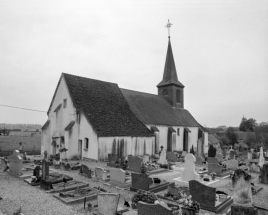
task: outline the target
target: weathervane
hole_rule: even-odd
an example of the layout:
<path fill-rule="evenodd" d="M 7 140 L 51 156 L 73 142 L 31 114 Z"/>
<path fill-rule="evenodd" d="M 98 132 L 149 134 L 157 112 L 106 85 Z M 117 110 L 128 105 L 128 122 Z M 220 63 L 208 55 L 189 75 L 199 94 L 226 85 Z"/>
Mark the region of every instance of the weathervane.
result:
<path fill-rule="evenodd" d="M 164 27 L 168 28 L 168 33 L 170 39 L 170 29 L 173 24 L 170 23 L 168 19 L 168 22 L 166 26 Z"/>

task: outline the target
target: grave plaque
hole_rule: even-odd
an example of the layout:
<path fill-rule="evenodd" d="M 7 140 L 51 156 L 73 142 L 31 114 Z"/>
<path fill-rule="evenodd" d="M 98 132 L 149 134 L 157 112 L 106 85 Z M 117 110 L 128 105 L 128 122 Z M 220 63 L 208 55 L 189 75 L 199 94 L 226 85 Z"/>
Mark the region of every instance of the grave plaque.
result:
<path fill-rule="evenodd" d="M 217 158 L 219 162 L 222 162 L 223 160 L 223 155 L 218 153 L 217 153 L 215 157 L 216 158 Z"/>
<path fill-rule="evenodd" d="M 117 211 L 117 209 L 119 201 L 120 194 L 114 193 L 99 193 L 98 196 L 98 210 L 101 215 L 116 215 Z"/>
<path fill-rule="evenodd" d="M 143 158 L 142 158 L 138 156 L 128 156 L 128 166 L 130 171 L 139 172 L 140 172 L 140 168 L 143 161 Z"/>
<path fill-rule="evenodd" d="M 20 152 L 17 150 L 15 150 L 12 155 L 8 157 L 10 163 L 9 164 L 9 173 L 17 177 L 21 176 L 22 174 L 22 159 L 20 155 Z"/>
<path fill-rule="evenodd" d="M 140 201 L 139 201 L 137 205 L 137 207 L 138 215 L 172 215 L 172 209 L 166 206 L 167 205 L 159 204 L 151 204 Z"/>
<path fill-rule="evenodd" d="M 108 161 L 107 166 L 114 167 L 115 167 L 115 162 L 119 159 L 117 155 L 118 154 L 108 154 Z"/>
<path fill-rule="evenodd" d="M 226 164 L 228 169 L 234 170 L 238 169 L 238 167 L 239 165 L 237 160 L 233 159 L 229 160 L 227 160 Z"/>

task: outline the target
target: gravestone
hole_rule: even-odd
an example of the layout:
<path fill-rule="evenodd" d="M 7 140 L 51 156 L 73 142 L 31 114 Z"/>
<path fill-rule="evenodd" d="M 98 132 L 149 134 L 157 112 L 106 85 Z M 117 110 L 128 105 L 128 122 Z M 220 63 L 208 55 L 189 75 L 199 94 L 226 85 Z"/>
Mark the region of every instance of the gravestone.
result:
<path fill-rule="evenodd" d="M 207 157 L 207 160 L 208 164 L 212 163 L 219 164 L 219 160 L 215 157 Z"/>
<path fill-rule="evenodd" d="M 2 171 L 6 171 L 7 169 L 7 162 L 5 158 L 0 158 L 1 160 L 1 169 Z"/>
<path fill-rule="evenodd" d="M 42 162 L 42 180 L 46 181 L 49 176 L 49 165 L 47 160 L 45 159 L 43 159 Z"/>
<path fill-rule="evenodd" d="M 140 172 L 140 168 L 143 161 L 143 158 L 142 158 L 138 156 L 128 156 L 128 166 L 130 171 L 139 172 Z"/>
<path fill-rule="evenodd" d="M 117 159 L 119 159 L 117 154 L 108 154 L 108 161 L 107 166 L 114 167 L 115 167 L 115 162 L 119 160 Z"/>
<path fill-rule="evenodd" d="M 106 180 L 108 179 L 108 172 L 104 170 L 104 169 L 100 167 L 96 167 L 95 170 L 95 177 L 99 179 Z"/>
<path fill-rule="evenodd" d="M 261 183 L 268 184 L 268 163 L 267 163 L 263 165 L 263 168 L 261 168 L 261 174 L 260 179 L 261 177 Z"/>
<path fill-rule="evenodd" d="M 34 168 L 33 172 L 33 176 L 34 176 L 38 179 L 40 176 L 40 171 L 41 169 L 39 165 L 38 165 Z"/>
<path fill-rule="evenodd" d="M 230 149 L 229 154 L 229 159 L 235 159 L 235 151 L 232 149 Z"/>
<path fill-rule="evenodd" d="M 116 215 L 117 211 L 118 204 L 119 202 L 120 194 L 114 193 L 99 193 L 97 199 L 98 197 L 98 212 L 102 215 Z"/>
<path fill-rule="evenodd" d="M 190 153 L 188 153 L 185 157 L 185 166 L 184 170 L 182 174 L 182 180 L 185 181 L 189 182 L 191 180 L 195 180 L 199 181 L 200 177 L 198 173 L 196 173 L 195 168 L 195 163 L 196 159 L 194 155 Z"/>
<path fill-rule="evenodd" d="M 131 185 L 130 182 L 130 176 L 127 184 L 126 178 L 127 180 L 126 176 L 126 172 L 123 170 L 119 168 L 111 168 L 110 171 L 110 181 L 109 183 L 113 185 L 115 185 L 121 187 L 126 187 Z"/>
<path fill-rule="evenodd" d="M 240 169 L 236 169 L 238 170 L 235 170 L 233 175 L 232 178 L 232 183 L 234 190 L 233 198 L 234 200 L 234 205 L 246 206 L 248 207 L 253 205 L 252 193 L 251 186 L 251 176 L 246 172 Z"/>
<path fill-rule="evenodd" d="M 251 160 L 252 158 L 252 152 L 250 150 L 247 155 L 248 156 L 248 160 Z"/>
<path fill-rule="evenodd" d="M 262 168 L 264 163 L 265 163 L 265 160 L 263 154 L 264 154 L 263 151 L 263 147 L 261 147 L 260 150 L 259 163 L 257 164 L 261 167 L 259 168 Z"/>
<path fill-rule="evenodd" d="M 189 182 L 190 195 L 191 193 L 192 197 L 192 200 L 198 202 L 200 205 L 201 209 L 205 209 L 206 210 L 215 212 L 216 214 L 220 213 L 230 206 L 233 202 L 232 198 L 229 195 L 225 200 L 221 201 L 215 201 L 216 199 L 216 188 L 210 187 L 203 184 L 197 181 L 193 180 Z"/>
<path fill-rule="evenodd" d="M 239 165 L 239 162 L 237 160 L 233 159 L 229 160 L 227 160 L 226 163 L 228 169 L 234 170 L 238 169 Z"/>
<path fill-rule="evenodd" d="M 163 204 L 151 204 L 140 201 L 139 201 L 137 205 L 137 207 L 138 215 L 172 215 L 172 209 Z"/>
<path fill-rule="evenodd" d="M 257 208 L 251 207 L 246 207 L 238 205 L 232 205 L 231 208 L 231 215 L 258 215 L 258 211 Z"/>
<path fill-rule="evenodd" d="M 15 150 L 12 155 L 8 157 L 9 163 L 10 161 L 9 166 L 9 173 L 17 177 L 18 177 L 22 175 L 22 159 L 20 155 L 20 152 L 17 150 Z"/>
<path fill-rule="evenodd" d="M 150 161 L 150 155 L 146 154 L 143 156 L 143 163 L 151 162 Z"/>
<path fill-rule="evenodd" d="M 164 149 L 162 149 L 159 160 L 158 159 L 158 163 L 162 165 L 167 164 L 166 155 L 166 150 Z"/>
<path fill-rule="evenodd" d="M 173 163 L 177 161 L 177 155 L 173 152 L 166 152 L 166 158 L 168 162 L 173 162 Z"/>
<path fill-rule="evenodd" d="M 222 162 L 223 160 L 223 155 L 218 153 L 217 153 L 215 157 L 216 158 L 217 158 L 219 162 Z"/>
<path fill-rule="evenodd" d="M 197 156 L 196 159 L 196 160 L 195 164 L 198 165 L 203 165 L 203 163 L 205 160 L 201 157 Z"/>
<path fill-rule="evenodd" d="M 223 172 L 223 166 L 216 163 L 208 163 L 208 174 L 210 174 L 214 172 L 216 173 L 216 175 L 221 177 L 221 176 Z"/>
<path fill-rule="evenodd" d="M 92 173 L 91 169 L 87 166 L 83 164 L 80 166 L 79 173 L 89 178 L 92 178 Z"/>
<path fill-rule="evenodd" d="M 168 193 L 174 196 L 180 197 L 181 195 L 180 194 L 181 188 L 175 186 L 175 182 L 173 182 L 169 184 L 168 189 Z"/>

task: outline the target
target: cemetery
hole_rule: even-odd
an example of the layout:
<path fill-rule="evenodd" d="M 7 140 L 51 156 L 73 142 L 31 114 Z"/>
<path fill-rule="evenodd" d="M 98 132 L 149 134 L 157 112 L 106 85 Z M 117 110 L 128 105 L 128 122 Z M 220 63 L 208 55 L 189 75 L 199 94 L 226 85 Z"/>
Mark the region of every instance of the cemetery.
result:
<path fill-rule="evenodd" d="M 32 193 L 40 193 L 37 195 L 47 195 L 51 202 L 63 208 L 59 214 L 67 209 L 77 214 L 105 214 L 110 215 L 123 214 L 127 215 L 142 214 L 207 214 L 268 214 L 268 205 L 266 201 L 268 197 L 268 163 L 264 158 L 263 153 L 253 156 L 250 152 L 240 155 L 231 150 L 224 155 L 216 153 L 214 157 L 202 156 L 196 156 L 191 153 L 161 152 L 159 156 L 144 155 L 144 157 L 134 156 L 129 156 L 125 158 L 120 158 L 115 154 L 110 154 L 107 161 L 99 162 L 78 160 L 65 160 L 59 163 L 49 159 L 46 153 L 37 161 L 35 157 L 28 156 L 29 160 L 25 163 L 21 153 L 15 150 L 11 156 L 1 159 L 1 176 L 20 183 L 24 190 L 30 189 Z M 24 211 L 22 203 L 14 207 L 21 208 L 23 214 L 32 214 L 28 211 Z M 6 197 L 3 195 L 0 205 L 4 203 Z M 72 167 L 76 166 L 78 168 L 66 168 L 66 165 Z M 253 162 L 257 167 L 251 168 Z M 64 168 L 56 168 L 60 165 Z"/>

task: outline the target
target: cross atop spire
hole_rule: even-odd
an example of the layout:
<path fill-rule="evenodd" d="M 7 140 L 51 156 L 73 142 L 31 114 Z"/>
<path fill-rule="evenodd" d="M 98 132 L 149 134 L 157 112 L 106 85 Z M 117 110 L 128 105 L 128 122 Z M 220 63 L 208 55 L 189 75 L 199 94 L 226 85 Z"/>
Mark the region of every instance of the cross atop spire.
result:
<path fill-rule="evenodd" d="M 173 24 L 169 22 L 169 19 L 168 22 L 166 26 L 165 26 L 168 30 L 168 36 L 170 42 L 170 29 Z"/>

